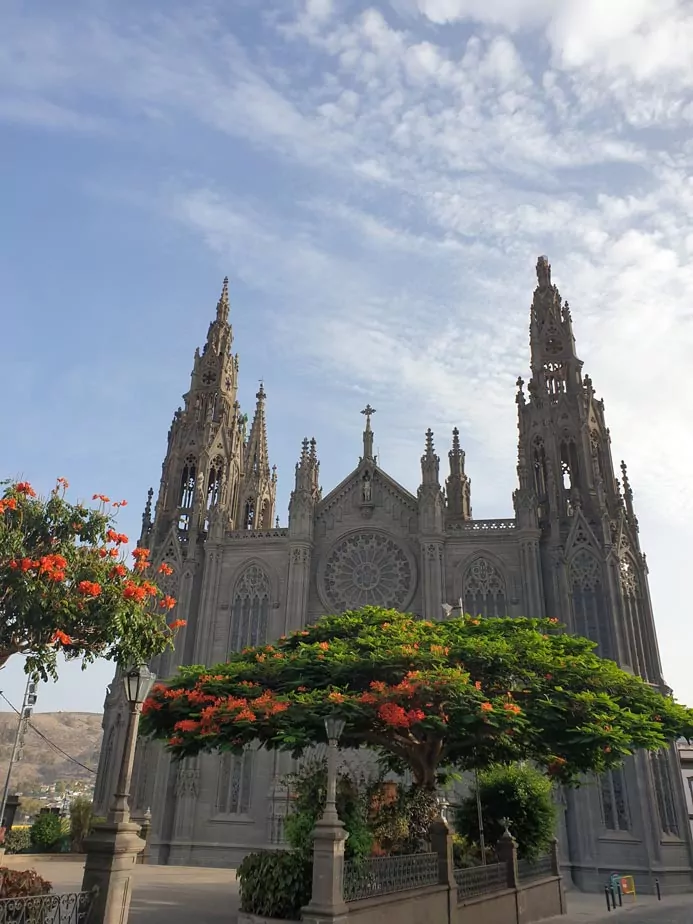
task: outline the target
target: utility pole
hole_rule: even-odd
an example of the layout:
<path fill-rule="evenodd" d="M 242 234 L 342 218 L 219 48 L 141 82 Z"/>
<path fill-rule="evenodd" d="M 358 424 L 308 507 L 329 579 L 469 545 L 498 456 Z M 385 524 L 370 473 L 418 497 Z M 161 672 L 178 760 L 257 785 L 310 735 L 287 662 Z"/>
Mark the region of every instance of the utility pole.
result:
<path fill-rule="evenodd" d="M 28 721 L 33 711 L 33 707 L 37 700 L 37 684 L 31 680 L 27 680 L 21 711 L 19 713 L 15 738 L 12 752 L 6 775 L 0 807 L 0 827 L 4 827 L 4 817 L 9 791 L 13 766 L 17 761 L 21 760 L 23 755 L 24 737 L 28 727 Z"/>

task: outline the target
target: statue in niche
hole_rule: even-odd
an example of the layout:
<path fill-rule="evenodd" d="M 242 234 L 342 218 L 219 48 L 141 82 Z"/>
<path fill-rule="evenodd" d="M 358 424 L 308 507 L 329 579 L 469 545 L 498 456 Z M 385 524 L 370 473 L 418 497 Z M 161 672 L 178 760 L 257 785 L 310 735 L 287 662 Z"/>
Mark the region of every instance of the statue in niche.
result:
<path fill-rule="evenodd" d="M 364 503 L 372 503 L 372 484 L 370 474 L 366 472 L 363 479 L 362 488 L 362 499 Z"/>

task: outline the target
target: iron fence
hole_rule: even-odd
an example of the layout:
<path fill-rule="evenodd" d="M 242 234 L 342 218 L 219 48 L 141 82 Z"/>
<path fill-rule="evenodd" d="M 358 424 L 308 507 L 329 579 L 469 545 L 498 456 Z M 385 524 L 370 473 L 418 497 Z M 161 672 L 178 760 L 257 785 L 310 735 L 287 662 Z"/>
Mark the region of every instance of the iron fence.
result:
<path fill-rule="evenodd" d="M 525 882 L 554 876 L 552 858 L 550 854 L 546 854 L 532 861 L 524 859 L 518 860 L 518 874 L 520 882 Z"/>
<path fill-rule="evenodd" d="M 52 894 L 4 899 L 0 899 L 0 924 L 88 924 L 95 894 L 94 892 L 80 892 L 76 893 Z"/>
<path fill-rule="evenodd" d="M 398 856 L 374 857 L 356 861 L 352 860 L 345 863 L 344 884 L 344 898 L 346 902 L 438 884 L 439 880 L 439 859 L 436 852 Z"/>
<path fill-rule="evenodd" d="M 454 875 L 457 886 L 458 900 L 471 898 L 503 890 L 508 888 L 508 872 L 506 863 L 497 863 L 484 866 L 455 869 Z"/>

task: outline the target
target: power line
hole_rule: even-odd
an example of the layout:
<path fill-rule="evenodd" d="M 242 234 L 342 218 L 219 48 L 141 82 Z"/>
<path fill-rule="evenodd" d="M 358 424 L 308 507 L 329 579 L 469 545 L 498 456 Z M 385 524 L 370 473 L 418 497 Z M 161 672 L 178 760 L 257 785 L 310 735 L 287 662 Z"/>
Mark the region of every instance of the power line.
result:
<path fill-rule="evenodd" d="M 34 732 L 55 750 L 72 762 L 89 772 L 96 775 L 97 771 L 85 765 L 75 758 L 70 755 L 57 745 L 42 732 L 29 720 L 28 725 Z M 10 707 L 19 716 L 19 711 L 7 698 L 0 690 L 0 696 Z"/>

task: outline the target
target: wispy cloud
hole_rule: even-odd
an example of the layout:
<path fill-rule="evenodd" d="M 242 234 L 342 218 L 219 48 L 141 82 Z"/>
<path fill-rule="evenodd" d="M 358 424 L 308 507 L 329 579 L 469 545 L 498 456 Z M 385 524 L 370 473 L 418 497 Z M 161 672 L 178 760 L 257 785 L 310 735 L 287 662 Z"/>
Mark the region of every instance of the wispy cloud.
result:
<path fill-rule="evenodd" d="M 145 188 L 149 209 L 202 243 L 260 305 L 290 392 L 298 389 L 297 368 L 310 378 L 327 432 L 360 425 L 345 413 L 358 395 L 377 396 L 381 410 L 379 439 L 396 475 L 414 486 L 422 431 L 429 422 L 438 432 L 460 425 L 467 443 L 476 499 L 499 514 L 509 513 L 515 461 L 514 380 L 528 365 L 527 324 L 536 255 L 548 252 L 562 293 L 572 304 L 579 352 L 605 401 L 616 453 L 626 457 L 655 549 L 663 546 L 671 524 L 692 541 L 693 494 L 687 464 L 693 453 L 693 391 L 684 385 L 693 343 L 693 204 L 691 124 L 693 117 L 693 10 L 682 0 L 589 0 L 398 0 L 369 4 L 353 0 L 296 0 L 256 11 L 253 4 L 207 4 L 191 13 L 179 2 L 143 9 L 136 3 L 89 5 L 8 17 L 0 62 L 0 118 L 74 133 L 114 131 L 131 156 L 176 153 L 176 166 L 152 184 L 132 172 L 131 184 Z M 669 577 L 660 598 L 674 606 L 674 566 L 661 551 L 659 565 Z M 292 446 L 279 462 L 290 470 Z"/>

